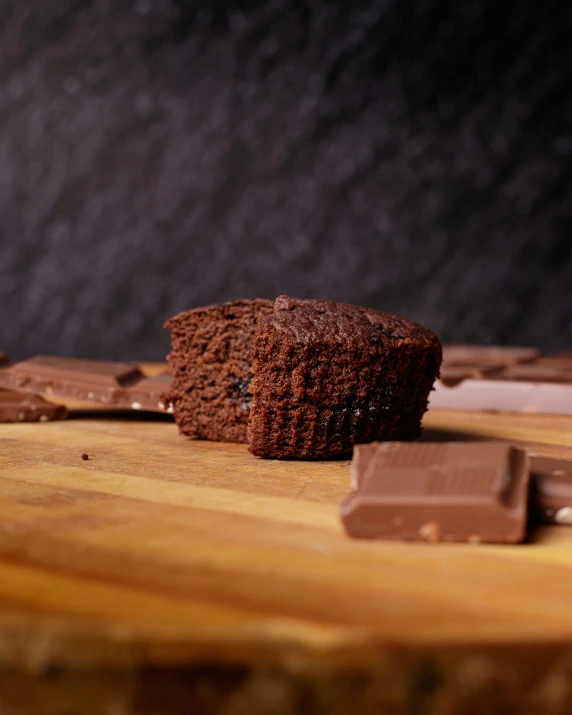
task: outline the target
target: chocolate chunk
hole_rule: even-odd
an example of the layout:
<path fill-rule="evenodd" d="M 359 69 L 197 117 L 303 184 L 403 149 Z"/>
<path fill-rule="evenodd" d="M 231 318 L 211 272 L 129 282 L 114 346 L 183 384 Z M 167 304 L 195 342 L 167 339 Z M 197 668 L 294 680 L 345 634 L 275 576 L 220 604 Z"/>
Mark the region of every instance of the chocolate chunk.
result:
<path fill-rule="evenodd" d="M 138 410 L 160 411 L 173 412 L 165 395 L 171 388 L 173 380 L 172 375 L 167 373 L 161 373 L 151 377 L 144 377 L 129 387 L 125 391 L 121 396 L 121 400 L 118 404 Z M 127 401 L 123 398 L 128 398 Z"/>
<path fill-rule="evenodd" d="M 563 370 L 559 368 L 555 368 L 542 365 L 523 365 L 504 369 L 497 373 L 487 376 L 491 379 L 524 381 L 531 382 L 547 382 L 572 383 L 572 370 Z"/>
<path fill-rule="evenodd" d="M 529 347 L 484 346 L 467 344 L 444 344 L 443 349 L 443 364 L 450 366 L 472 366 L 476 367 L 497 366 L 507 366 L 533 360 L 539 357 L 541 353 L 538 349 Z"/>
<path fill-rule="evenodd" d="M 355 537 L 426 541 L 455 541 L 477 543 L 517 543 L 525 538 L 529 477 L 529 462 L 526 452 L 502 443 L 394 443 L 370 445 L 355 447 L 354 454 L 359 471 L 354 478 L 357 488 L 343 503 L 341 509 L 342 521 L 348 534 Z"/>
<path fill-rule="evenodd" d="M 572 357 L 564 353 L 546 357 L 536 357 L 539 352 L 532 348 L 479 348 L 475 346 L 446 346 L 444 350 L 449 356 L 441 370 L 441 376 L 430 397 L 430 408 L 572 415 Z M 500 366 L 492 362 L 505 352 L 504 364 Z M 492 360 L 489 364 L 482 365 L 481 359 Z"/>
<path fill-rule="evenodd" d="M 549 358 L 544 358 L 531 363 L 507 367 L 499 371 L 488 375 L 491 379 L 524 381 L 533 382 L 549 382 L 572 383 L 572 362 L 565 359 Z"/>
<path fill-rule="evenodd" d="M 565 370 L 572 371 L 572 353 L 567 354 L 569 355 L 563 354 L 547 356 L 535 361 L 535 364 L 539 364 L 544 366 L 551 367 L 561 368 Z"/>
<path fill-rule="evenodd" d="M 443 384 L 450 385 L 456 384 L 465 379 L 481 379 L 489 374 L 511 366 L 528 362 L 540 356 L 540 351 L 535 348 L 519 347 L 483 346 L 466 344 L 445 344 L 443 348 L 443 361 L 440 373 L 440 379 Z"/>
<path fill-rule="evenodd" d="M 566 460 L 533 456 L 531 460 L 531 511 L 535 521 L 548 524 L 572 524 L 572 460 Z"/>
<path fill-rule="evenodd" d="M 4 423 L 13 422 L 41 422 L 65 419 L 68 414 L 67 409 L 62 405 L 53 404 L 36 395 L 30 395 L 25 393 L 0 389 L 0 422 Z"/>
<path fill-rule="evenodd" d="M 0 352 L 0 367 L 4 367 L 10 364 L 11 364 L 11 360 L 7 354 L 2 352 Z"/>
<path fill-rule="evenodd" d="M 379 443 L 373 441 L 372 443 L 359 445 L 354 448 L 353 453 L 350 470 L 351 486 L 354 491 L 359 488 L 360 482 L 368 467 L 372 459 L 378 451 Z"/>
<path fill-rule="evenodd" d="M 434 389 L 430 396 L 430 408 L 477 411 L 492 411 L 537 414 L 549 414 L 572 415 L 572 384 L 566 384 L 550 382 L 535 382 L 494 379 L 467 379 L 456 385 L 447 385 L 440 381 L 436 382 Z"/>
<path fill-rule="evenodd" d="M 480 379 L 484 378 L 487 372 L 499 369 L 504 366 L 496 364 L 483 368 L 483 367 L 442 364 L 440 371 L 440 380 L 443 384 L 450 385 L 457 384 L 463 380 L 468 379 Z"/>
<path fill-rule="evenodd" d="M 144 375 L 137 365 L 129 363 L 83 360 L 61 357 L 38 356 L 0 369 L 0 387 L 28 392 L 107 404 L 108 406 L 151 410 L 165 412 L 166 408 L 161 401 L 162 395 L 169 389 L 171 377 L 167 375 L 149 378 Z"/>

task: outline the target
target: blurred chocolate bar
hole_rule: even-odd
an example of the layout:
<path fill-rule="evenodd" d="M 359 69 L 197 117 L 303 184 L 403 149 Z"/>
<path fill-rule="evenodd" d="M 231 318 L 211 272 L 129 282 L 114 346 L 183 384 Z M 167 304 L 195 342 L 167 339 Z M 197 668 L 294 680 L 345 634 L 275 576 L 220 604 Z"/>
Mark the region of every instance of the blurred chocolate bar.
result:
<path fill-rule="evenodd" d="M 0 352 L 0 367 L 8 366 L 11 362 L 11 360 L 7 354 L 3 352 Z"/>
<path fill-rule="evenodd" d="M 530 475 L 528 455 L 523 451 L 502 443 L 489 442 L 471 443 L 400 443 L 394 442 L 360 446 L 354 449 L 354 491 L 341 506 L 341 517 L 347 533 L 353 537 L 424 541 L 449 541 L 479 543 L 517 543 L 524 539 L 526 530 L 529 479 Z"/>
<path fill-rule="evenodd" d="M 130 363 L 100 361 L 48 356 L 38 356 L 33 358 L 5 366 L 0 369 L 0 387 L 32 393 L 104 404 L 111 407 L 162 412 L 168 412 L 170 408 L 163 402 L 163 395 L 169 391 L 172 377 L 166 373 L 148 378 L 137 365 Z"/>
<path fill-rule="evenodd" d="M 534 456 L 531 459 L 531 513 L 534 520 L 546 524 L 572 524 L 572 460 L 567 460 Z"/>
<path fill-rule="evenodd" d="M 445 357 L 440 376 L 430 397 L 430 408 L 466 410 L 572 415 L 572 354 L 561 353 L 554 356 L 542 357 L 535 348 L 510 348 L 449 345 L 444 348 Z"/>
<path fill-rule="evenodd" d="M 530 363 L 510 366 L 494 372 L 488 376 L 499 380 L 513 380 L 533 382 L 541 382 L 572 383 L 572 359 L 557 358 L 542 358 Z"/>
<path fill-rule="evenodd" d="M 32 395 L 25 393 L 0 389 L 0 423 L 19 422 L 42 422 L 65 419 L 68 414 L 67 409 L 62 405 L 53 404 L 36 395 Z"/>
<path fill-rule="evenodd" d="M 532 361 L 542 355 L 537 348 L 518 347 L 484 346 L 465 344 L 444 344 L 443 349 L 443 360 L 441 368 L 441 381 L 447 383 L 458 382 L 463 379 L 470 378 L 481 378 L 490 372 L 515 365 Z"/>

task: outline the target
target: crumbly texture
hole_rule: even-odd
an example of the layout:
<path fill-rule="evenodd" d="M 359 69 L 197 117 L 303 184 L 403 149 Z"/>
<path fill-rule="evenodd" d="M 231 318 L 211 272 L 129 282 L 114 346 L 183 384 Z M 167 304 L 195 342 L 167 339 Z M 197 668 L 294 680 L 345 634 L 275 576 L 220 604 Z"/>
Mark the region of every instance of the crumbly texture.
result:
<path fill-rule="evenodd" d="M 237 301 L 194 309 L 181 313 L 167 321 L 166 326 L 171 332 L 172 349 L 168 357 L 173 370 L 173 386 L 167 398 L 171 405 L 181 433 L 202 439 L 243 443 L 247 441 L 247 426 L 251 397 L 249 386 L 252 376 L 252 346 L 256 324 L 273 312 L 273 301 L 259 299 Z"/>
<path fill-rule="evenodd" d="M 249 440 L 251 453 L 262 457 L 318 459 L 350 456 L 354 444 L 394 439 L 411 440 L 420 435 L 422 417 L 427 407 L 428 395 L 438 374 L 442 356 L 441 345 L 436 335 L 422 326 L 394 315 L 356 306 L 317 300 L 295 300 L 282 296 L 276 300 L 274 313 L 260 322 L 256 330 L 254 346 L 254 377 L 250 389 L 253 396 L 250 415 Z"/>

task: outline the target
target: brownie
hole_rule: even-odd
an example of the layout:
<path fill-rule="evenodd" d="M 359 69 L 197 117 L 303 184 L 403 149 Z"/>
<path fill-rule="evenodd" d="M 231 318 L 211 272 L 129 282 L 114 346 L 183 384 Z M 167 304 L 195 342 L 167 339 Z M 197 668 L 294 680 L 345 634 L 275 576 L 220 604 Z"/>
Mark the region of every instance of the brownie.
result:
<path fill-rule="evenodd" d="M 175 419 L 181 433 L 203 439 L 245 443 L 247 439 L 247 426 L 251 397 L 249 386 L 252 376 L 252 345 L 257 321 L 272 314 L 273 301 L 258 299 L 254 300 L 242 300 L 192 309 L 174 316 L 165 325 L 171 332 L 172 349 L 168 357 L 173 370 L 173 385 L 167 397 L 173 409 Z"/>
<path fill-rule="evenodd" d="M 392 314 L 361 307 L 320 300 L 295 300 L 282 295 L 276 300 L 274 313 L 260 321 L 256 330 L 254 345 L 254 375 L 250 388 L 253 396 L 250 413 L 249 436 L 250 450 L 255 455 L 272 458 L 329 458 L 350 456 L 354 444 L 386 440 L 411 440 L 420 435 L 422 415 L 426 411 L 429 393 L 439 373 L 442 351 L 439 339 L 428 329 Z"/>

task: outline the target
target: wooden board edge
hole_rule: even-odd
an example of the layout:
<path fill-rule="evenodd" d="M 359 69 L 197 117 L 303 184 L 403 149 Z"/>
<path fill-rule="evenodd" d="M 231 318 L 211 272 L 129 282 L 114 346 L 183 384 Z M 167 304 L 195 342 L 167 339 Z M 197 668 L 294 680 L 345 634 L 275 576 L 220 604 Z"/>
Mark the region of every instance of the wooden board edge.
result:
<path fill-rule="evenodd" d="M 85 715 L 101 715 L 115 712 L 127 715 L 177 715 L 194 711 L 203 715 L 254 715 L 302 713 L 306 715 L 390 712 L 394 715 L 416 712 L 428 715 L 442 715 L 453 712 L 511 712 L 550 715 L 563 713 L 572 701 L 572 644 L 533 646 L 527 648 L 519 646 L 405 648 L 388 647 L 378 650 L 367 664 L 343 666 L 328 662 L 307 671 L 298 667 L 199 663 L 164 667 L 134 666 L 118 668 L 44 665 L 41 669 L 25 669 L 0 666 L 0 711 L 49 715 L 62 712 L 81 712 Z"/>

